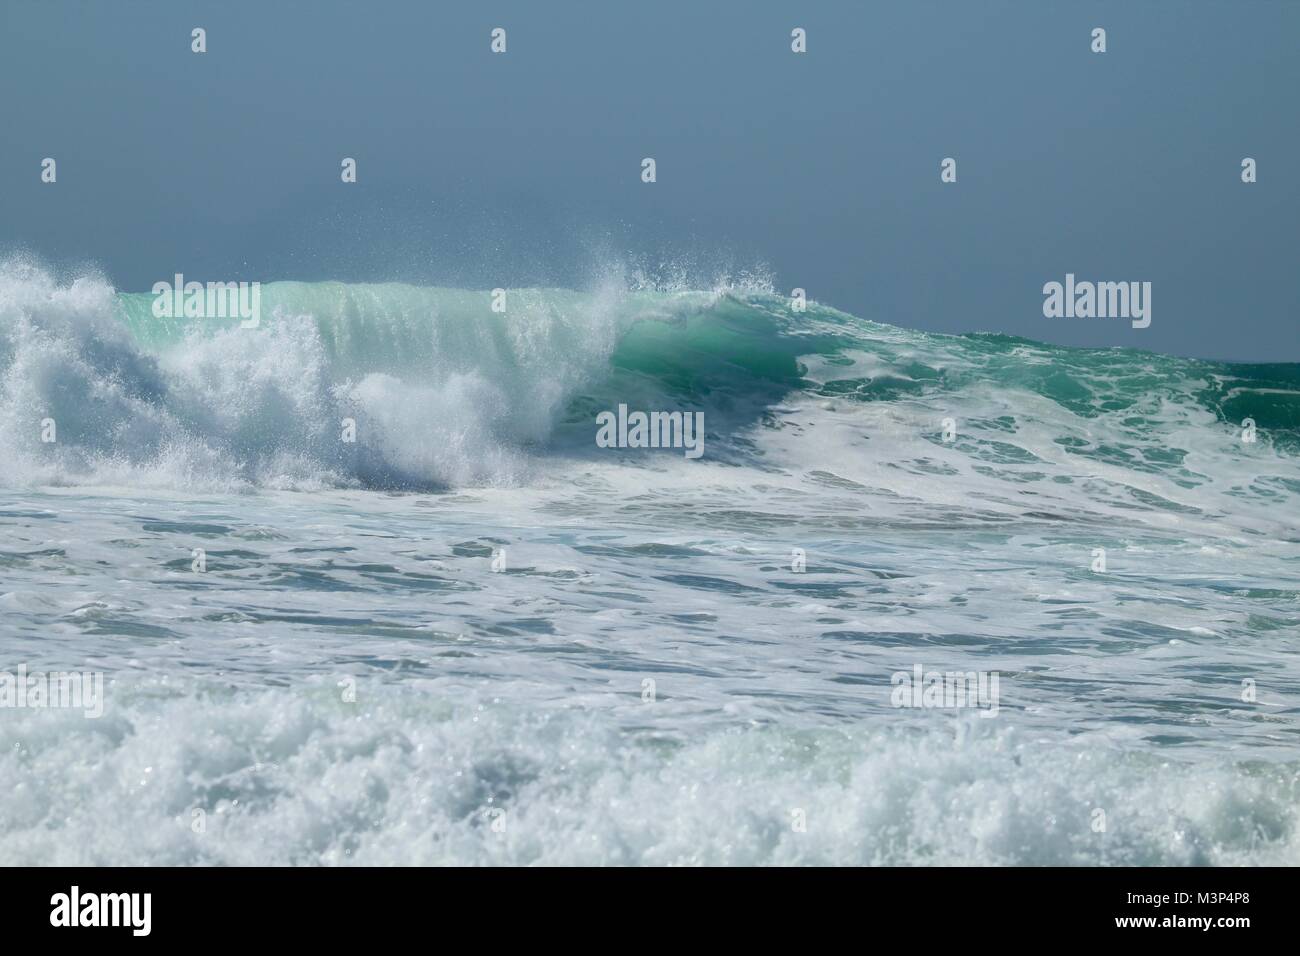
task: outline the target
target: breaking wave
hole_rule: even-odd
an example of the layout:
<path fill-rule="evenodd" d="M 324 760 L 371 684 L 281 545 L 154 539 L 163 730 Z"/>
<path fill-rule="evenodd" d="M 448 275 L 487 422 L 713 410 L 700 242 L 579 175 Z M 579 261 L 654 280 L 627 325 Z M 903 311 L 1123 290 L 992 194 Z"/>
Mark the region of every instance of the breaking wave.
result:
<path fill-rule="evenodd" d="M 1300 490 L 1300 364 L 1226 365 L 1123 349 L 1071 349 L 1000 335 L 941 336 L 866 321 L 811 302 L 803 313 L 759 283 L 701 291 L 606 287 L 587 292 L 550 289 L 508 290 L 505 313 L 493 312 L 491 292 L 402 285 L 277 282 L 263 286 L 261 326 L 241 329 L 237 320 L 155 319 L 150 294 L 120 293 L 93 276 L 62 283 L 33 265 L 11 260 L 0 269 L 0 481 L 11 486 L 97 484 L 211 489 L 348 487 L 419 490 L 476 485 L 520 485 L 593 460 L 595 414 L 623 403 L 646 409 L 703 410 L 712 462 L 858 484 L 905 510 L 907 503 L 980 502 L 991 515 L 1013 508 L 1059 518 L 1160 512 L 1167 517 L 1244 518 L 1254 527 L 1290 535 L 1282 516 Z M 625 455 L 609 459 L 631 469 L 663 456 Z M 341 441 L 346 419 L 355 423 L 356 441 Z M 57 428 L 57 441 L 41 441 L 45 422 Z M 1256 442 L 1241 440 L 1253 422 Z"/>

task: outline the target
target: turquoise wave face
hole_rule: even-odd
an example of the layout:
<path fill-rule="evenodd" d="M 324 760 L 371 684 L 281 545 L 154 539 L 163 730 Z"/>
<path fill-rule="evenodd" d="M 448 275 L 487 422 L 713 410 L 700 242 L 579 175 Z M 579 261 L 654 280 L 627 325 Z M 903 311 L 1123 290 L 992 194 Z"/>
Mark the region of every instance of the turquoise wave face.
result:
<path fill-rule="evenodd" d="M 335 374 L 427 372 L 450 354 L 465 366 L 495 372 L 531 364 L 521 344 L 562 374 L 568 359 L 589 348 L 588 335 L 617 336 L 609 370 L 655 379 L 665 393 L 706 403 L 710 394 L 752 387 L 807 388 L 819 395 L 855 401 L 891 401 L 957 391 L 979 379 L 1045 396 L 1073 414 L 1090 417 L 1135 408 L 1153 392 L 1179 398 L 1188 394 L 1227 423 L 1252 418 L 1260 428 L 1282 430 L 1275 438 L 1289 444 L 1300 427 L 1300 363 L 1237 364 L 1185 359 L 1134 350 L 1065 348 L 1000 334 L 934 335 L 870 322 L 812 302 L 796 313 L 787 300 L 771 295 L 709 292 L 637 293 L 605 296 L 555 289 L 507 290 L 504 313 L 492 311 L 492 292 L 404 285 L 277 282 L 263 286 L 263 310 L 268 326 L 310 316 Z M 167 352 L 189 339 L 235 329 L 240 320 L 154 316 L 152 293 L 118 294 L 117 307 L 135 342 L 150 352 Z M 809 354 L 841 359 L 854 349 L 873 353 L 890 364 L 872 376 L 830 378 L 817 384 L 804 379 L 799 357 Z"/>

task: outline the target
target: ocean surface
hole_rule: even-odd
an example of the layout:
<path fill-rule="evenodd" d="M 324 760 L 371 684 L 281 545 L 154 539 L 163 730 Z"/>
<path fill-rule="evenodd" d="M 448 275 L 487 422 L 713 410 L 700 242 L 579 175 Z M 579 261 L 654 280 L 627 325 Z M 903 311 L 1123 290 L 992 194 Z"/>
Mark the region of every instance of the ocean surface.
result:
<path fill-rule="evenodd" d="M 583 291 L 511 289 L 499 315 L 488 291 L 284 281 L 262 286 L 262 322 L 154 319 L 150 294 L 122 294 L 96 276 L 61 280 L 27 263 L 0 267 L 0 671 L 99 671 L 106 679 L 103 717 L 68 708 L 0 708 L 0 864 L 1298 864 L 1300 847 L 1300 365 L 1229 365 L 1126 350 L 1071 350 L 995 334 L 939 336 L 867 321 L 812 302 L 802 313 L 758 278 L 703 289 L 619 279 Z M 704 412 L 705 451 L 596 447 L 596 414 L 623 404 L 634 410 Z M 917 669 L 999 675 L 996 714 L 977 707 L 895 707 L 895 675 Z"/>

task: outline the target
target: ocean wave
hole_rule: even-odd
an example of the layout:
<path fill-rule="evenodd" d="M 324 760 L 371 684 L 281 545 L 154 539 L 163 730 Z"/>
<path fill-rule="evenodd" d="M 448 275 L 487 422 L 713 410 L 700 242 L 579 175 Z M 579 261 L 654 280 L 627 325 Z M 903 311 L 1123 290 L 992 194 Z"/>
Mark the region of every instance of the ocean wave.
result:
<path fill-rule="evenodd" d="M 697 410 L 705 413 L 709 463 L 793 476 L 898 502 L 977 503 L 991 513 L 1070 518 L 1158 514 L 1180 520 L 1236 520 L 1284 536 L 1295 532 L 1282 513 L 1300 490 L 1300 365 L 1230 365 L 1127 350 L 1066 349 L 1001 335 L 935 336 L 860 319 L 813 302 L 802 312 L 760 284 L 667 290 L 615 283 L 591 291 L 507 289 L 504 314 L 492 311 L 492 292 L 397 285 L 277 282 L 262 287 L 262 323 L 251 330 L 232 320 L 155 318 L 150 294 L 121 293 L 94 276 L 61 283 L 39 268 L 12 260 L 0 269 L 0 480 L 9 485 L 99 484 L 217 490 L 359 488 L 410 490 L 528 483 L 573 467 L 665 468 L 665 454 L 595 454 L 595 416 L 620 404 L 647 410 Z M 57 442 L 40 441 L 46 419 L 57 425 Z M 348 421 L 355 423 L 356 442 L 341 440 Z"/>
<path fill-rule="evenodd" d="M 853 728 L 790 731 L 773 728 L 721 730 L 691 738 L 628 734 L 579 711 L 528 716 L 488 697 L 451 706 L 417 690 L 372 695 L 362 686 L 356 704 L 342 703 L 331 686 L 306 695 L 281 690 L 176 696 L 174 688 L 145 688 L 95 722 L 65 713 L 30 711 L 0 725 L 0 771 L 12 791 L 0 813 L 0 858 L 11 864 L 104 865 L 419 865 L 424 864 L 873 865 L 1295 865 L 1299 860 L 1296 767 L 1279 764 L 1254 769 L 1198 766 L 1086 742 L 1060 743 L 947 719 L 931 733 L 872 732 Z"/>

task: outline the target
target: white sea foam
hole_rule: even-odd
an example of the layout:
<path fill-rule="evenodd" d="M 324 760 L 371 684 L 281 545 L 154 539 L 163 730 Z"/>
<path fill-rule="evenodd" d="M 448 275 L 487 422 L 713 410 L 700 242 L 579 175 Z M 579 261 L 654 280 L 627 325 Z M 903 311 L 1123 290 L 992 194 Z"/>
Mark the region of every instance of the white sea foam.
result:
<path fill-rule="evenodd" d="M 372 692 L 362 685 L 357 705 L 342 704 L 330 687 L 308 695 L 282 690 L 208 697 L 137 695 L 98 725 L 55 713 L 36 713 L 0 725 L 0 770 L 11 789 L 0 826 L 0 858 L 11 864 L 125 865 L 136 864 L 763 864 L 1294 865 L 1300 861 L 1295 772 L 1274 770 L 1248 775 L 1111 752 L 1102 746 L 1049 744 L 1010 732 L 891 734 L 857 729 L 798 733 L 740 727 L 677 741 L 630 735 L 571 711 L 538 715 L 489 698 L 448 703 L 436 694 Z"/>
<path fill-rule="evenodd" d="M 125 484 L 223 490 L 260 486 L 309 488 L 363 484 L 425 486 L 517 481 L 524 472 L 525 447 L 545 440 L 576 391 L 602 376 L 621 326 L 633 319 L 625 299 L 603 292 L 582 296 L 524 291 L 511 293 L 506 316 L 490 313 L 487 294 L 392 287 L 269 285 L 264 306 L 272 314 L 258 331 L 198 319 L 183 327 L 153 318 L 145 296 L 121 297 L 104 281 L 87 277 L 63 286 L 39 268 L 12 261 L 0 268 L 0 439 L 4 484 Z M 350 446 L 340 441 L 344 418 L 356 421 L 360 439 Z M 41 423 L 48 419 L 57 427 L 57 442 L 41 443 Z"/>

